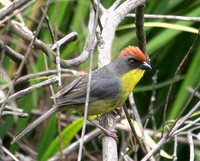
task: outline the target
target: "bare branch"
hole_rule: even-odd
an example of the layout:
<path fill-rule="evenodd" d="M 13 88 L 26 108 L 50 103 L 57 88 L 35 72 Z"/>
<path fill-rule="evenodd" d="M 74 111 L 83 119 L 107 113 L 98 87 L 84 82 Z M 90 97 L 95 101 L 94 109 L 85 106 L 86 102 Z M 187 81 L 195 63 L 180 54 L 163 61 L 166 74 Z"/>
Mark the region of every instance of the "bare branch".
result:
<path fill-rule="evenodd" d="M 22 7 L 31 1 L 29 0 L 17 0 L 13 1 L 9 6 L 6 6 L 0 10 L 0 20 L 2 20 L 7 16 L 9 15 L 17 9 L 21 8 Z M 31 0 L 34 1 L 36 0 Z"/>
<path fill-rule="evenodd" d="M 80 142 L 80 138 L 78 141 L 74 142 L 67 147 L 67 148 L 63 150 L 63 155 L 68 155 L 70 154 L 77 149 L 78 149 Z M 94 130 L 86 135 L 85 135 L 84 139 L 84 143 L 86 143 L 96 137 L 101 133 L 101 130 L 97 128 L 97 129 Z M 60 153 L 58 153 L 53 157 L 48 160 L 49 161 L 55 161 L 59 159 L 60 157 Z"/>
<path fill-rule="evenodd" d="M 58 47 L 59 47 L 70 42 L 72 42 L 76 40 L 78 35 L 76 32 L 73 32 L 65 36 L 53 44 L 51 48 L 52 50 L 56 49 L 56 45 L 58 45 Z"/>
<path fill-rule="evenodd" d="M 189 161 L 194 161 L 194 146 L 193 139 L 192 135 L 188 134 L 187 138 L 188 136 L 188 141 L 190 149 L 190 157 Z"/>
<path fill-rule="evenodd" d="M 194 93 L 195 96 L 200 99 L 200 93 L 198 91 L 194 91 L 196 90 L 191 87 L 188 87 L 187 89 L 190 93 Z"/>
<path fill-rule="evenodd" d="M 159 19 L 174 20 L 187 21 L 196 22 L 200 22 L 200 18 L 198 17 L 191 17 L 183 16 L 169 15 L 160 15 L 148 14 L 144 14 L 144 18 L 151 19 Z M 136 15 L 134 14 L 127 14 L 126 18 L 127 17 L 136 17 Z"/>
<path fill-rule="evenodd" d="M 12 159 L 15 161 L 19 161 L 9 150 L 4 147 L 2 147 L 4 152 Z"/>
<path fill-rule="evenodd" d="M 0 40 L 0 47 L 1 51 L 3 48 L 6 52 L 7 56 L 8 56 L 14 61 L 18 64 L 20 64 L 24 58 L 24 56 L 18 53 L 11 48 L 5 44 L 4 43 L 4 42 Z"/>
<path fill-rule="evenodd" d="M 91 40 L 91 37 L 92 33 L 91 28 L 93 20 L 92 14 L 89 19 L 88 28 L 89 28 L 88 39 L 87 39 L 85 44 L 84 49 L 80 56 L 77 57 L 70 60 L 65 60 L 61 59 L 61 66 L 65 68 L 79 65 L 86 61 L 88 59 L 89 55 L 89 49 L 90 45 L 92 45 L 94 49 L 94 47 L 96 44 L 96 39 L 95 41 Z M 33 35 L 31 31 L 21 24 L 20 24 L 16 22 L 12 21 L 12 28 L 13 30 L 18 36 L 27 41 L 31 41 L 33 37 Z M 50 47 L 45 44 L 45 43 L 38 39 L 36 39 L 34 43 L 34 46 L 39 49 L 40 49 L 45 53 L 51 58 L 53 57 L 55 63 L 56 59 L 56 53 L 53 51 L 52 51 Z M 70 41 L 75 40 L 72 38 L 70 38 Z M 75 32 L 72 36 L 70 37 L 74 37 Z"/>
<path fill-rule="evenodd" d="M 17 71 L 13 81 L 12 82 L 9 90 L 6 96 L 6 98 L 1 105 L 0 111 L 0 115 L 1 115 L 4 108 L 9 97 L 9 96 L 13 90 L 13 87 L 16 81 L 19 77 L 25 64 L 26 64 L 28 58 L 31 52 L 32 45 L 33 45 L 39 33 L 42 26 L 43 21 L 45 17 L 45 13 L 46 15 L 48 10 L 48 5 L 45 8 L 44 14 L 43 14 L 39 24 L 33 37 L 31 40 L 31 41 L 26 51 L 24 58 L 20 64 L 20 65 Z M 47 3 L 48 4 L 49 4 L 50 0 L 48 0 Z"/>
<path fill-rule="evenodd" d="M 181 62 L 178 66 L 176 70 L 172 79 L 172 81 L 170 85 L 168 90 L 167 95 L 165 102 L 163 116 L 162 129 L 162 133 L 164 133 L 164 126 L 166 118 L 167 109 L 169 101 L 169 99 L 172 89 L 175 79 L 180 71 L 184 63 L 192 52 L 192 51 L 195 46 L 195 44 L 199 41 L 197 41 L 199 37 L 200 31 L 200 27 L 198 33 L 196 36 L 192 44 L 186 54 Z M 184 111 L 191 99 L 189 99 L 187 103 L 185 105 L 182 110 L 179 114 L 176 120 L 178 120 L 175 122 L 177 122 L 181 115 Z M 200 81 L 199 84 L 197 87 L 197 89 L 200 84 Z M 191 97 L 192 99 L 192 96 Z"/>
<path fill-rule="evenodd" d="M 174 148 L 173 157 L 173 161 L 177 161 L 178 157 L 177 159 L 177 149 L 178 145 L 177 136 L 176 134 L 174 137 Z"/>
<path fill-rule="evenodd" d="M 119 7 L 114 10 L 109 12 L 109 8 L 102 16 L 102 20 L 103 28 L 102 32 L 101 39 L 103 43 L 99 44 L 98 49 L 99 53 L 98 58 L 98 64 L 99 68 L 102 67 L 107 64 L 110 63 L 111 59 L 111 50 L 114 37 L 116 29 L 119 24 L 131 10 L 144 3 L 146 1 L 144 0 L 128 0 L 124 2 L 119 6 Z M 111 137 L 105 136 L 104 136 L 102 140 L 103 148 L 103 155 L 104 161 L 111 160 L 115 161 L 118 160 L 117 151 L 117 145 L 116 140 Z M 115 121 L 116 123 L 115 116 L 111 113 L 109 113 L 102 116 L 101 117 L 101 121 L 104 128 L 113 133 L 113 129 L 115 129 Z"/>
<path fill-rule="evenodd" d="M 10 115 L 14 116 L 18 116 L 23 118 L 24 117 L 28 117 L 28 114 L 26 113 L 13 111 L 6 111 L 6 110 L 2 112 L 2 116 Z"/>
<path fill-rule="evenodd" d="M 52 78 L 50 79 L 49 79 L 39 83 L 27 88 L 15 93 L 8 98 L 8 100 L 13 99 L 15 99 L 23 96 L 35 90 L 43 87 L 48 86 L 50 85 L 58 82 L 58 79 L 56 78 Z"/>
<path fill-rule="evenodd" d="M 117 143 L 115 139 L 109 136 L 104 136 L 102 139 L 102 148 L 103 160 L 106 161 L 114 161 L 118 160 Z M 99 120 L 100 121 L 100 125 L 108 131 L 110 132 L 114 132 L 115 130 L 116 120 L 116 116 L 114 116 L 114 114 L 110 112 L 111 113 L 107 113 L 101 116 Z"/>
<path fill-rule="evenodd" d="M 144 15 L 145 5 L 140 5 L 142 6 L 138 6 L 136 9 L 136 17 L 135 21 L 136 29 L 137 38 L 139 47 L 144 54 L 145 52 L 146 57 L 148 57 L 147 53 L 146 52 L 146 35 L 144 29 Z"/>
<path fill-rule="evenodd" d="M 128 0 L 123 3 L 115 10 L 112 12 L 108 14 L 106 12 L 107 17 L 105 19 L 104 15 L 101 17 L 104 17 L 104 21 L 106 21 L 102 23 L 103 25 L 102 36 L 104 44 L 98 47 L 99 53 L 99 67 L 101 67 L 107 64 L 111 61 L 111 52 L 112 44 L 114 37 L 115 32 L 117 27 L 122 20 L 124 19 L 127 14 L 135 8 L 144 3 L 145 3 L 146 0 Z"/>
<path fill-rule="evenodd" d="M 196 111 L 200 106 L 200 100 L 184 117 L 178 122 L 176 124 L 170 132 L 171 133 L 169 133 L 165 136 L 163 136 L 163 137 L 150 152 L 140 161 L 146 161 L 154 154 L 168 141 L 174 136 L 174 132 L 190 117 L 194 111 Z"/>
<path fill-rule="evenodd" d="M 31 41 L 33 37 L 33 33 L 31 31 L 21 24 L 17 22 L 12 21 L 12 25 L 11 25 L 13 30 L 18 36 L 27 41 Z M 61 66 L 65 68 L 78 65 L 85 61 L 88 57 L 88 53 L 84 53 L 88 51 L 83 51 L 83 52 L 80 56 L 70 60 L 66 60 L 62 59 L 60 60 L 61 62 Z M 56 62 L 56 54 L 50 47 L 40 40 L 38 39 L 36 39 L 33 45 L 37 48 L 40 49 L 51 58 L 53 58 L 54 62 Z M 71 33 L 70 37 L 77 37 L 77 33 L 76 32 L 72 32 L 74 33 Z"/>
<path fill-rule="evenodd" d="M 91 82 L 92 74 L 93 59 L 93 55 L 94 49 L 95 46 L 93 44 L 95 43 L 90 43 L 89 45 L 88 43 L 88 48 L 90 59 L 89 71 L 88 75 L 88 79 L 86 95 L 85 105 L 84 112 L 84 120 L 82 130 L 80 144 L 79 148 L 78 157 L 77 161 L 81 161 L 82 157 L 82 152 L 84 139 L 86 127 L 88 114 L 89 101 L 90 97 Z M 90 12 L 91 16 L 93 13 L 94 17 L 94 19 L 92 28 L 92 32 L 89 38 L 92 42 L 95 42 L 96 37 L 95 34 L 98 23 L 99 6 L 99 0 L 97 1 L 97 5 L 95 15 L 94 14 L 94 12 L 92 8 L 90 8 Z"/>
<path fill-rule="evenodd" d="M 116 0 L 109 9 L 109 11 L 114 11 L 118 6 L 121 2 L 121 0 Z"/>
<path fill-rule="evenodd" d="M 144 128 L 142 124 L 142 122 L 137 109 L 136 105 L 135 105 L 133 93 L 132 92 L 129 96 L 130 105 L 131 105 L 133 112 L 134 119 L 135 119 L 139 126 L 140 130 L 140 131 L 144 132 Z M 147 141 L 145 137 L 141 138 L 143 139 L 145 151 L 149 152 L 150 151 L 150 147 L 148 146 Z M 153 161 L 155 160 L 154 157 L 151 157 L 150 160 Z"/>

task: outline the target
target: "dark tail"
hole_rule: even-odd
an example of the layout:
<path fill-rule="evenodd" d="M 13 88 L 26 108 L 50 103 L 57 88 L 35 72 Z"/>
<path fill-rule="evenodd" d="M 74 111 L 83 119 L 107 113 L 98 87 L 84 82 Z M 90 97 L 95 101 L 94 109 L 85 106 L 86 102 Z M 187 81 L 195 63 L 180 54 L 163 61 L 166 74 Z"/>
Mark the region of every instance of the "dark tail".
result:
<path fill-rule="evenodd" d="M 25 135 L 36 127 L 40 124 L 45 120 L 51 116 L 53 114 L 60 110 L 58 106 L 53 106 L 53 107 L 38 118 L 32 123 L 28 125 L 28 126 L 15 136 L 14 135 L 12 142 L 11 140 L 11 144 L 13 144 L 23 137 Z"/>

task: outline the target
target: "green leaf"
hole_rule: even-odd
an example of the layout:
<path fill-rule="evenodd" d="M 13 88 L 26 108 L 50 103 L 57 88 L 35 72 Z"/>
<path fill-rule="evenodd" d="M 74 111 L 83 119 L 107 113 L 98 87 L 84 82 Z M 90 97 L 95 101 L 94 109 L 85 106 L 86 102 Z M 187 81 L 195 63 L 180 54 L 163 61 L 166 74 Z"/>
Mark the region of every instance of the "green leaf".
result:
<path fill-rule="evenodd" d="M 187 87 L 192 86 L 194 88 L 195 88 L 199 81 L 200 77 L 200 69 L 199 64 L 200 60 L 200 56 L 199 51 L 200 53 L 200 46 L 194 56 L 185 78 L 180 88 L 176 97 L 176 98 L 175 102 L 174 102 L 172 107 L 168 116 L 169 116 L 168 119 L 174 119 L 180 112 L 182 107 L 183 107 L 190 95 L 188 91 L 186 89 Z"/>
<path fill-rule="evenodd" d="M 75 136 L 80 129 L 81 129 L 83 122 L 83 118 L 79 118 L 81 119 L 78 119 L 68 126 L 63 130 L 61 136 L 62 134 L 62 147 L 65 148 L 71 141 Z M 60 145 L 59 136 L 57 136 L 47 149 L 43 156 L 38 160 L 40 160 L 42 161 L 46 160 L 57 153 L 59 150 Z"/>

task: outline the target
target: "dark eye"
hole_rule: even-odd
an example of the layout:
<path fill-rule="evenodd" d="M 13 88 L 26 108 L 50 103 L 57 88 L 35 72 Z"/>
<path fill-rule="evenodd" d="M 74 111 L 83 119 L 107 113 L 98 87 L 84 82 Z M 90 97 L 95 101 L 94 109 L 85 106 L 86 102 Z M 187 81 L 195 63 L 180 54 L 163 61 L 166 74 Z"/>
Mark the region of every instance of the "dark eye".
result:
<path fill-rule="evenodd" d="M 132 64 L 134 64 L 136 60 L 134 58 L 130 58 L 128 61 Z"/>

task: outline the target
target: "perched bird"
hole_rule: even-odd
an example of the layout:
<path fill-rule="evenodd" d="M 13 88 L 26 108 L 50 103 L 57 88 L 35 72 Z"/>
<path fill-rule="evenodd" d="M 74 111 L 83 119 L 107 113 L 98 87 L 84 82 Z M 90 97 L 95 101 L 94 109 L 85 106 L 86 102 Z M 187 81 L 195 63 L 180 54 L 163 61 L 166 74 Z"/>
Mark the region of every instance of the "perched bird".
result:
<path fill-rule="evenodd" d="M 88 115 L 96 115 L 105 113 L 113 110 L 113 109 L 122 105 L 133 90 L 135 86 L 142 77 L 146 69 L 150 71 L 151 67 L 147 62 L 149 61 L 138 47 L 130 46 L 121 51 L 119 57 L 107 65 L 92 72 L 91 83 L 90 95 L 88 111 Z M 11 143 L 14 143 L 27 133 L 49 117 L 54 113 L 59 111 L 70 110 L 74 110 L 82 114 L 84 113 L 84 109 L 86 97 L 87 86 L 88 78 L 88 74 L 75 80 L 67 86 L 60 90 L 53 96 L 50 98 L 55 98 L 57 101 L 57 105 L 55 105 L 48 111 L 42 115 L 17 135 L 13 139 Z"/>

